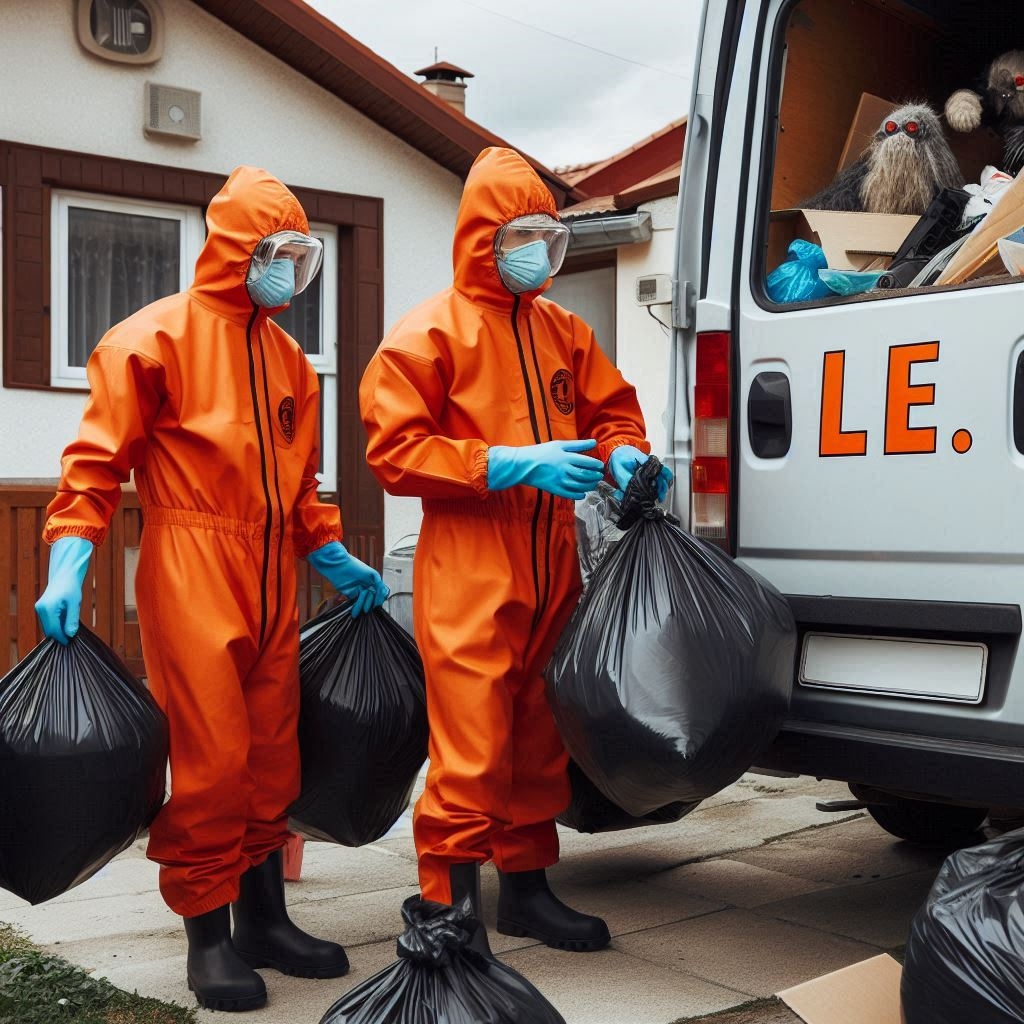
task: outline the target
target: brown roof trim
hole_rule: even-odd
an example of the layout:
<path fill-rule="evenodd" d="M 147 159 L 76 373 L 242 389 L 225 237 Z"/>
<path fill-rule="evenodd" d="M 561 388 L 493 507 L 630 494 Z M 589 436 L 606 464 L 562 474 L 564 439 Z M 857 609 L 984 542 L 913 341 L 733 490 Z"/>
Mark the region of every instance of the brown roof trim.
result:
<path fill-rule="evenodd" d="M 461 178 L 465 178 L 478 153 L 488 146 L 509 146 L 506 141 L 481 127 L 432 94 L 301 0 L 193 0 L 197 5 Z M 540 162 L 523 154 L 549 187 L 558 207 L 579 196 L 573 188 Z"/>
<path fill-rule="evenodd" d="M 615 202 L 617 208 L 633 207 L 647 202 L 678 195 L 682 166 L 680 161 L 643 181 L 636 184 L 616 195 Z"/>
<path fill-rule="evenodd" d="M 617 194 L 646 180 L 674 161 L 679 160 L 684 149 L 688 118 L 684 116 L 672 122 L 663 128 L 611 157 L 593 165 L 580 174 L 567 177 L 574 187 L 588 195 Z"/>

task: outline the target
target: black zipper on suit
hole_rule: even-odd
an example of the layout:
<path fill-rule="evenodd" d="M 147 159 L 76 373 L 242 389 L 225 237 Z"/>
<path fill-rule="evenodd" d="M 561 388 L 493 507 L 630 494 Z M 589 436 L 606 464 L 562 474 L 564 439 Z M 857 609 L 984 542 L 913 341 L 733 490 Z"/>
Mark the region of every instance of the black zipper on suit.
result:
<path fill-rule="evenodd" d="M 262 420 L 256 378 L 252 333 L 260 308 L 254 303 L 252 314 L 249 319 L 246 331 L 250 384 L 260 456 L 262 484 L 264 493 L 267 519 L 264 535 L 264 548 L 261 583 L 261 613 L 259 643 L 261 648 L 265 637 L 268 617 L 267 587 L 270 559 L 270 536 L 273 518 L 273 512 L 269 485 L 265 443 L 263 436 Z"/>
<path fill-rule="evenodd" d="M 514 336 L 516 341 L 521 371 L 526 391 L 530 420 L 535 443 L 540 444 L 541 438 L 532 387 L 527 366 L 524 349 L 518 326 L 518 314 L 521 300 L 519 295 L 515 295 L 511 315 L 511 322 Z M 535 597 L 535 610 L 533 620 L 534 626 L 538 620 L 541 600 L 541 592 L 538 562 L 538 531 L 543 500 L 543 493 L 538 489 L 532 524 L 532 566 Z"/>
<path fill-rule="evenodd" d="M 276 606 L 274 620 L 275 626 L 280 616 L 282 589 L 283 538 L 285 529 L 283 503 L 280 490 L 276 442 L 274 436 L 272 413 L 270 406 L 269 386 L 268 382 L 266 356 L 261 331 L 259 337 L 260 352 L 263 371 L 263 383 L 271 450 L 274 468 L 274 485 L 277 501 L 279 517 L 279 531 L 277 555 Z"/>
<path fill-rule="evenodd" d="M 550 594 L 551 573 L 550 562 L 554 512 L 556 496 L 552 494 L 546 494 L 542 497 L 547 501 L 548 506 L 547 529 L 545 549 L 544 576 L 543 594 L 538 603 L 535 622 L 539 620 L 542 609 L 546 607 Z M 553 436 L 543 381 L 541 375 L 531 323 L 528 316 L 527 324 L 532 357 L 549 441 L 553 440 Z"/>

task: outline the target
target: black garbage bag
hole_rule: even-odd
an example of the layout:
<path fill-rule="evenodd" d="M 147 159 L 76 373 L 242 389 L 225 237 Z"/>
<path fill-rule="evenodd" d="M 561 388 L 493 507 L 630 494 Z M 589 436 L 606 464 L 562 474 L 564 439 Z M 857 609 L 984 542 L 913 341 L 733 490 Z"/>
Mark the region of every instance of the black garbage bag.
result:
<path fill-rule="evenodd" d="M 641 817 L 675 802 L 690 803 L 709 797 L 737 779 L 775 737 L 789 705 L 797 634 L 789 604 L 771 585 L 715 547 L 690 535 L 658 505 L 656 486 L 661 463 L 652 457 L 637 471 L 624 496 L 620 527 L 626 532 L 601 563 L 579 603 L 545 671 L 550 704 L 569 754 L 600 791 L 629 814 Z"/>
<path fill-rule="evenodd" d="M 435 903 L 412 895 L 403 904 L 401 913 L 407 929 L 397 941 L 398 960 L 347 993 L 328 1010 L 319 1024 L 565 1024 L 564 1020 L 533 985 L 511 968 L 468 947 L 477 924 L 468 898 L 457 906 Z"/>
<path fill-rule="evenodd" d="M 1024 1021 L 1024 830 L 1018 830 L 976 847 L 953 852 L 946 860 L 925 903 L 912 922 L 901 985 L 901 998 L 905 1024 L 1019 1024 Z"/>
<path fill-rule="evenodd" d="M 408 805 L 416 777 L 427 756 L 428 731 L 423 667 L 416 647 L 409 635 L 381 608 L 353 618 L 347 605 L 340 605 L 305 624 L 300 635 L 301 708 L 298 730 L 302 773 L 301 794 L 290 809 L 293 830 L 347 846 L 359 846 L 378 840 L 390 829 Z"/>
<path fill-rule="evenodd" d="M 568 770 L 571 787 L 571 801 L 569 807 L 557 817 L 558 822 L 581 833 L 598 833 L 622 830 L 652 825 L 674 823 L 697 807 L 699 802 L 675 802 L 654 810 L 640 818 L 629 814 L 610 800 L 589 780 L 576 763 L 570 760 Z"/>
<path fill-rule="evenodd" d="M 131 844 L 158 813 L 165 796 L 168 737 L 167 719 L 143 684 L 133 676 L 113 650 L 83 625 L 67 646 L 47 638 L 0 681 L 0 886 L 37 905 L 82 883 Z"/>

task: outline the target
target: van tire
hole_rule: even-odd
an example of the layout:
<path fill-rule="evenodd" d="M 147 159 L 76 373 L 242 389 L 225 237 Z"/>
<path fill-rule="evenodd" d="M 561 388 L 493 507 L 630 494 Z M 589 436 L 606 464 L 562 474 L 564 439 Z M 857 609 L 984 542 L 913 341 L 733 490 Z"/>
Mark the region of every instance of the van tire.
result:
<path fill-rule="evenodd" d="M 947 846 L 959 844 L 977 838 L 980 827 L 988 815 L 988 808 L 967 807 L 894 797 L 891 803 L 867 805 L 867 809 L 876 822 L 886 831 L 897 838 L 923 846 Z"/>

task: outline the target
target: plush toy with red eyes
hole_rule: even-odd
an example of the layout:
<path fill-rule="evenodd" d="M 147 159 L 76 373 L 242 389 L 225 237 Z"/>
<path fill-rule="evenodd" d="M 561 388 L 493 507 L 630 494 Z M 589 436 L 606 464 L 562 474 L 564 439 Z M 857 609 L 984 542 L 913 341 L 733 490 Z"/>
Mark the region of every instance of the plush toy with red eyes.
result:
<path fill-rule="evenodd" d="M 1024 51 L 1014 50 L 1003 54 L 995 59 L 989 67 L 980 91 L 961 89 L 951 95 L 946 104 L 945 111 L 947 122 L 954 131 L 965 133 L 972 132 L 984 124 L 991 126 L 1002 136 L 1004 145 L 1003 172 L 1016 176 L 1024 166 Z"/>
<path fill-rule="evenodd" d="M 892 111 L 881 124 L 868 147 L 856 162 L 839 173 L 829 185 L 816 195 L 800 204 L 805 209 L 894 214 L 922 215 L 939 192 L 945 188 L 963 188 L 964 181 L 958 164 L 946 140 L 937 114 L 926 104 L 915 103 L 902 106 Z"/>

